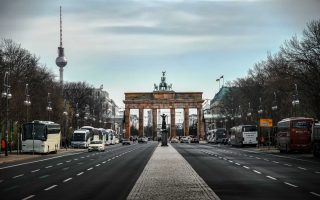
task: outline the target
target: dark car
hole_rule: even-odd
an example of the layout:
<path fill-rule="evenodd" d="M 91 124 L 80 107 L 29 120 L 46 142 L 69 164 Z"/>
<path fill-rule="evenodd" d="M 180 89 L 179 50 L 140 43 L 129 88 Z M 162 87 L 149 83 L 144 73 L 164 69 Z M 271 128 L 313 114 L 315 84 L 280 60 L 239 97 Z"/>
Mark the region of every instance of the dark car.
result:
<path fill-rule="evenodd" d="M 199 139 L 195 137 L 193 137 L 192 139 L 191 137 L 190 143 L 199 143 Z"/>

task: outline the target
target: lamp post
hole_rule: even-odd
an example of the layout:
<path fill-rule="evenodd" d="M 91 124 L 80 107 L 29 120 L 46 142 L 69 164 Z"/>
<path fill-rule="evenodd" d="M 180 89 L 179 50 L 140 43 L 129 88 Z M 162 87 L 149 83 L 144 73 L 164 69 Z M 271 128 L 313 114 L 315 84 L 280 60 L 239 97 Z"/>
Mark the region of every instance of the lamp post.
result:
<path fill-rule="evenodd" d="M 67 141 L 67 136 L 66 132 L 67 124 L 67 119 L 68 113 L 66 107 L 66 100 L 64 100 L 64 110 L 63 115 L 65 119 L 64 122 L 64 135 L 65 147 L 67 150 L 67 144 L 68 146 Z"/>
<path fill-rule="evenodd" d="M 9 107 L 9 101 L 12 97 L 12 94 L 10 92 L 10 88 L 11 86 L 9 84 L 9 72 L 5 72 L 4 79 L 3 88 L 4 86 L 1 96 L 6 99 L 6 118 L 5 135 L 5 156 L 8 156 L 8 125 Z"/>
<path fill-rule="evenodd" d="M 79 129 L 78 122 L 80 114 L 79 116 L 78 106 L 78 103 L 76 103 L 76 115 L 75 113 L 76 121 L 76 128 Z"/>
<path fill-rule="evenodd" d="M 47 105 L 46 109 L 48 113 L 48 121 L 50 121 L 50 113 L 52 112 L 51 101 L 50 97 L 51 93 L 48 93 L 47 100 L 48 105 Z"/>
<path fill-rule="evenodd" d="M 296 111 L 298 104 L 299 106 L 300 101 L 299 103 L 298 93 L 297 84 L 293 84 L 295 85 L 295 91 L 293 97 L 292 104 L 294 112 L 294 116 L 296 116 L 296 112 L 298 111 Z"/>
<path fill-rule="evenodd" d="M 250 118 L 250 122 L 251 122 L 251 115 L 252 117 L 251 108 L 251 104 L 249 101 L 248 106 L 248 110 L 247 117 L 249 117 Z"/>
<path fill-rule="evenodd" d="M 28 88 L 28 84 L 26 84 L 25 87 L 25 94 L 26 98 L 24 102 L 24 104 L 26 107 L 26 122 L 27 122 L 29 121 L 28 116 L 28 110 L 30 109 L 28 109 L 31 104 L 29 92 Z"/>

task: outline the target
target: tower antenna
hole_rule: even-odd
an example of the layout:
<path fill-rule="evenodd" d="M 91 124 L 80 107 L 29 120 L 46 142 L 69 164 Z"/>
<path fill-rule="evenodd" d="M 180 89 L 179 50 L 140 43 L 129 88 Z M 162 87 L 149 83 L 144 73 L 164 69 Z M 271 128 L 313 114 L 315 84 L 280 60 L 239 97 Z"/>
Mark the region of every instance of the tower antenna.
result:
<path fill-rule="evenodd" d="M 60 86 L 63 87 L 63 69 L 67 64 L 67 59 L 64 54 L 64 50 L 62 40 L 62 8 L 60 5 L 60 46 L 58 48 L 58 57 L 56 59 L 56 64 L 59 68 L 60 76 Z"/>

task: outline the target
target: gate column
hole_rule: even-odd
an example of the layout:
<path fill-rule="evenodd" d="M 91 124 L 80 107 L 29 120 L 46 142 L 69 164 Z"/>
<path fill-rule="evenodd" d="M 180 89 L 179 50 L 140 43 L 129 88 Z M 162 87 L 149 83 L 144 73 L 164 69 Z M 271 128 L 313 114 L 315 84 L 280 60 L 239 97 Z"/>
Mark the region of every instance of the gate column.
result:
<path fill-rule="evenodd" d="M 170 130 L 171 134 L 170 136 L 171 138 L 169 139 L 174 138 L 176 137 L 176 132 L 175 117 L 175 108 L 170 108 L 171 120 L 171 126 Z"/>
<path fill-rule="evenodd" d="M 200 139 L 204 139 L 204 130 L 202 116 L 203 116 L 202 112 L 202 108 L 200 107 L 201 108 L 197 108 L 197 116 L 198 120 L 197 118 L 198 123 L 197 130 L 197 135 L 199 139 L 202 138 Z"/>
<path fill-rule="evenodd" d="M 156 139 L 157 135 L 157 110 L 158 109 L 154 108 L 152 110 L 152 132 L 153 138 L 151 139 L 156 140 L 158 139 Z"/>
<path fill-rule="evenodd" d="M 131 136 L 130 129 L 130 110 L 129 108 L 125 108 L 125 114 L 124 112 L 125 116 L 125 133 L 124 137 L 127 139 Z"/>
<path fill-rule="evenodd" d="M 185 107 L 187 108 L 184 108 L 184 136 L 188 136 L 189 134 L 189 107 Z"/>
<path fill-rule="evenodd" d="M 139 108 L 139 137 L 143 137 L 144 133 L 143 134 L 144 126 L 143 121 L 144 121 L 143 117 L 144 111 L 143 113 L 144 109 L 143 108 Z"/>

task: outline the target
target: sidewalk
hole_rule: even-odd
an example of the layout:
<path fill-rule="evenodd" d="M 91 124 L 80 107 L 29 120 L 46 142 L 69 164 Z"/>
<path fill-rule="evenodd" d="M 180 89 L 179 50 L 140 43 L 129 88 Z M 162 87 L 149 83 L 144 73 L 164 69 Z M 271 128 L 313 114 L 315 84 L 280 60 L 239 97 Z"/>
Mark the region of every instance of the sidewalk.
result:
<path fill-rule="evenodd" d="M 44 157 L 48 156 L 47 154 L 37 154 L 27 153 L 21 154 L 23 153 L 17 154 L 17 152 L 16 150 L 11 152 L 8 152 L 8 156 L 5 156 L 4 152 L 3 151 L 0 155 L 0 164 L 8 163 L 12 162 L 17 161 L 27 160 L 40 157 Z M 50 157 L 50 155 L 61 155 L 69 153 L 81 152 L 85 150 L 83 149 L 59 149 L 57 153 L 58 154 L 49 154 Z"/>
<path fill-rule="evenodd" d="M 139 199 L 154 199 L 177 200 L 175 199 L 205 200 L 209 199 L 216 200 L 221 200 L 214 192 L 194 170 L 182 156 L 170 145 L 167 147 L 158 146 L 146 166 L 127 198 L 128 200 Z"/>

